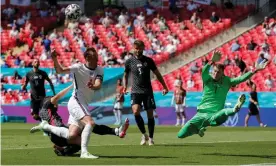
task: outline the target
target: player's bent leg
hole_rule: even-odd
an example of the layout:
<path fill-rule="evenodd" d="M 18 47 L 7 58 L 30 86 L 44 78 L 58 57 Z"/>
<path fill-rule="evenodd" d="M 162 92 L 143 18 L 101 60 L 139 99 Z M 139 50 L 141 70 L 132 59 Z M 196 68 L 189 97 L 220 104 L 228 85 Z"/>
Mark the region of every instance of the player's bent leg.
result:
<path fill-rule="evenodd" d="M 210 125 L 213 126 L 219 126 L 223 124 L 227 120 L 229 116 L 232 116 L 236 114 L 241 108 L 245 101 L 245 99 L 246 99 L 244 94 L 242 94 L 238 99 L 238 100 L 234 108 L 233 109 L 229 108 L 223 109 L 217 113 L 212 116 L 209 121 Z"/>
<path fill-rule="evenodd" d="M 207 118 L 205 114 L 204 116 L 199 113 L 197 113 L 194 117 L 185 124 L 178 133 L 178 138 L 185 138 L 189 136 L 191 136 L 195 134 L 199 134 L 202 137 L 204 134 L 198 132 L 203 132 L 205 131 L 200 129 L 205 129 L 209 124 L 207 120 L 205 119 Z"/>
<path fill-rule="evenodd" d="M 71 124 L 69 126 L 69 137 L 67 142 L 69 143 L 67 144 L 74 144 L 81 145 L 81 138 L 80 136 L 82 132 L 82 127 L 81 129 L 79 125 Z"/>
<path fill-rule="evenodd" d="M 198 134 L 199 130 L 195 125 L 189 122 L 187 122 L 181 129 L 178 133 L 178 138 L 185 138 L 189 136 L 191 136 L 195 134 Z"/>
<path fill-rule="evenodd" d="M 90 134 L 91 136 L 92 129 L 95 125 L 95 124 L 91 117 L 87 115 L 85 115 L 81 120 L 81 122 L 85 124 L 85 125 L 82 132 L 81 137 L 81 156 L 79 157 L 84 158 L 97 159 L 98 157 L 99 156 L 95 156 L 89 153 L 87 149 L 90 139 Z"/>
<path fill-rule="evenodd" d="M 241 94 L 243 95 L 240 95 L 236 104 L 233 111 L 234 111 L 234 113 L 240 112 L 239 111 L 244 103 L 246 99 L 246 98 L 245 94 Z"/>
<path fill-rule="evenodd" d="M 232 108 L 225 108 L 227 109 L 222 109 L 222 110 L 214 114 L 209 120 L 210 125 L 213 126 L 219 126 L 225 122 L 227 121 L 225 120 L 227 120 L 229 116 L 233 116 L 235 113 Z"/>
<path fill-rule="evenodd" d="M 103 125 L 99 125 L 95 124 L 93 128 L 93 131 L 92 132 L 99 135 L 115 135 L 121 138 L 124 138 L 126 134 L 127 130 L 129 126 L 129 120 L 127 117 L 125 121 L 120 127 L 116 128 L 111 128 L 107 126 Z"/>
<path fill-rule="evenodd" d="M 31 128 L 30 133 L 34 133 L 42 130 L 46 127 L 44 126 L 48 124 L 48 122 L 43 120 L 40 124 Z"/>

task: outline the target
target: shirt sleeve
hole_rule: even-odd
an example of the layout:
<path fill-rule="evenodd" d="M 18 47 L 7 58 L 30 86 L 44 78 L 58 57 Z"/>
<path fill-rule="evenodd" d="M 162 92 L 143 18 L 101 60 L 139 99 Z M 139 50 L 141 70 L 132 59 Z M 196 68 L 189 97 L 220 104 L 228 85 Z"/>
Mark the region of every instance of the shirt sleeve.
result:
<path fill-rule="evenodd" d="M 208 81 L 211 77 L 209 73 L 209 72 L 211 65 L 207 63 L 203 68 L 202 71 L 202 77 L 203 83 Z"/>
<path fill-rule="evenodd" d="M 234 86 L 239 84 L 249 79 L 253 76 L 253 73 L 252 72 L 248 72 L 239 77 L 233 78 L 230 79 L 230 82 L 231 86 Z"/>
<path fill-rule="evenodd" d="M 125 64 L 125 73 L 129 73 L 130 71 L 130 60 L 128 59 Z"/>
<path fill-rule="evenodd" d="M 69 67 L 71 73 L 73 73 L 77 72 L 80 66 L 80 64 L 75 64 Z"/>
<path fill-rule="evenodd" d="M 49 79 L 48 74 L 44 71 L 42 71 L 43 76 L 45 80 L 48 80 Z"/>
<path fill-rule="evenodd" d="M 98 69 L 97 74 L 95 79 L 100 79 L 102 82 L 103 80 L 104 75 L 103 68 L 98 67 Z"/>
<path fill-rule="evenodd" d="M 151 70 L 154 71 L 157 69 L 155 62 L 154 63 L 153 59 L 149 58 L 149 62 L 148 63 L 150 64 L 148 64 Z"/>

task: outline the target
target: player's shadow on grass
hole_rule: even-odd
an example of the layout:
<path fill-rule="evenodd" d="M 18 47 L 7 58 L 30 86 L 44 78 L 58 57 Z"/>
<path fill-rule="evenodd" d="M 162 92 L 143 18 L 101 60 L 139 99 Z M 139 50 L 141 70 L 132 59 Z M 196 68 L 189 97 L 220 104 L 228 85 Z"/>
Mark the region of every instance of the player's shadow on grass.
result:
<path fill-rule="evenodd" d="M 175 157 L 161 156 L 103 156 L 101 155 L 98 157 L 103 158 L 130 158 L 128 159 L 137 158 L 149 159 L 154 158 L 177 158 Z M 74 155 L 66 156 L 67 157 L 80 157 L 80 154 L 72 154 Z"/>
<path fill-rule="evenodd" d="M 259 158 L 272 159 L 276 159 L 276 155 L 256 155 L 242 154 L 230 154 L 216 153 L 207 153 L 202 155 L 207 155 L 222 156 L 226 156 L 241 157 L 252 157 Z"/>
<path fill-rule="evenodd" d="M 216 147 L 214 145 L 202 144 L 162 144 L 164 145 L 160 144 L 162 145 L 153 145 L 156 146 L 173 147 L 181 147 L 179 146 L 188 147 Z"/>
<path fill-rule="evenodd" d="M 134 159 L 138 158 L 145 159 L 152 159 L 155 158 L 153 159 L 164 158 L 177 158 L 175 157 L 161 156 L 100 156 L 100 158 L 123 158 Z"/>

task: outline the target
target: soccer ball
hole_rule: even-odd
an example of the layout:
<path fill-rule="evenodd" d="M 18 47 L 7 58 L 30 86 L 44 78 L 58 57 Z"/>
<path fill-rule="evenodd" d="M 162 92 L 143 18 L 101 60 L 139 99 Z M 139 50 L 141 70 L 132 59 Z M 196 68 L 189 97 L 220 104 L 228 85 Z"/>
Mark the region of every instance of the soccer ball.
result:
<path fill-rule="evenodd" d="M 66 18 L 70 21 L 78 21 L 80 19 L 82 11 L 81 13 L 81 9 L 79 5 L 75 4 L 71 4 L 67 6 L 65 10 L 65 14 Z"/>

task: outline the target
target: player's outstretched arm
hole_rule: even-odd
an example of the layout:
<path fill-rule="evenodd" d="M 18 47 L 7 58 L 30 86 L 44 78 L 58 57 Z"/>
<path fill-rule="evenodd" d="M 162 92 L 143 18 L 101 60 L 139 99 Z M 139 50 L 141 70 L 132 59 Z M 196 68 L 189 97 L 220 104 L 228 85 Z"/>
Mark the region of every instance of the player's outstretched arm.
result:
<path fill-rule="evenodd" d="M 57 94 L 51 98 L 51 103 L 53 104 L 57 104 L 59 99 L 61 99 L 73 86 L 73 84 L 70 85 L 70 86 L 64 89 Z"/>
<path fill-rule="evenodd" d="M 210 62 L 205 65 L 202 70 L 202 78 L 203 82 L 207 82 L 211 77 L 209 73 L 209 71 L 211 67 L 211 65 L 219 61 L 220 61 L 222 55 L 219 51 L 215 51 L 213 54 L 213 55 Z"/>
<path fill-rule="evenodd" d="M 230 79 L 231 86 L 234 86 L 243 82 L 249 79 L 256 73 L 264 69 L 265 69 L 266 65 L 267 67 L 268 62 L 265 60 L 263 61 L 255 67 L 257 68 L 251 72 L 248 72 L 239 77 L 234 78 Z"/>
<path fill-rule="evenodd" d="M 158 69 L 155 69 L 153 72 L 156 76 L 159 82 L 162 84 L 163 88 L 163 93 L 162 91 L 163 95 L 166 95 L 168 93 L 168 89 L 166 84 L 161 74 Z"/>
<path fill-rule="evenodd" d="M 90 80 L 87 84 L 88 87 L 93 90 L 99 90 L 102 86 L 103 79 L 104 75 L 102 68 L 101 70 L 99 70 L 96 76 L 95 81 L 94 79 L 90 79 Z"/>
<path fill-rule="evenodd" d="M 51 53 L 51 56 L 54 62 L 54 66 L 56 71 L 56 73 L 61 74 L 69 74 L 70 72 L 70 68 L 64 67 L 61 66 L 57 59 L 57 54 L 55 50 L 54 49 Z"/>
<path fill-rule="evenodd" d="M 256 105 L 258 105 L 258 102 L 253 99 L 250 97 L 249 100 Z"/>
<path fill-rule="evenodd" d="M 254 74 L 253 72 L 248 72 L 240 76 L 235 78 L 231 78 L 230 81 L 231 86 L 235 86 L 251 78 Z"/>
<path fill-rule="evenodd" d="M 127 89 L 128 83 L 128 81 L 129 73 L 125 71 L 123 77 L 123 93 L 125 94 Z"/>
<path fill-rule="evenodd" d="M 93 84 L 93 80 L 90 80 L 87 85 L 90 89 L 95 90 L 99 90 L 101 88 L 102 84 L 102 80 L 100 79 L 96 79 L 94 83 Z"/>
<path fill-rule="evenodd" d="M 53 84 L 51 80 L 48 76 L 46 72 L 45 74 L 46 74 L 45 78 L 49 83 L 51 88 L 54 95 L 56 95 L 55 90 Z"/>

